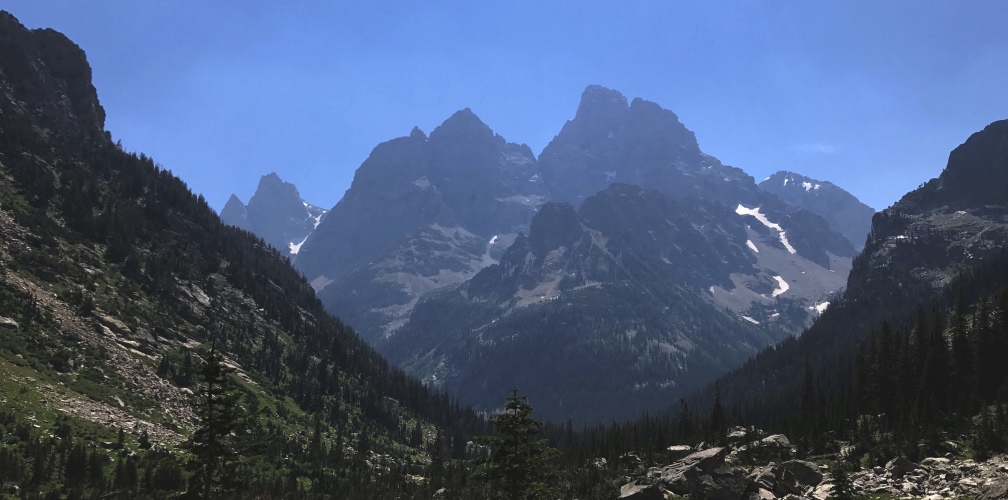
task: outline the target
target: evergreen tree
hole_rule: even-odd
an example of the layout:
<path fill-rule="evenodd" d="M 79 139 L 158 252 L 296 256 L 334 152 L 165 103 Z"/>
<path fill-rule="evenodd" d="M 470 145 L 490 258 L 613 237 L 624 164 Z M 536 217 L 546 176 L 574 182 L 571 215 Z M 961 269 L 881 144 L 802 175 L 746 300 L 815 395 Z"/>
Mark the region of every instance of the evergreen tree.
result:
<path fill-rule="evenodd" d="M 196 396 L 195 411 L 200 422 L 187 444 L 193 456 L 189 464 L 192 476 L 187 495 L 197 498 L 216 498 L 229 496 L 234 493 L 233 474 L 236 438 L 235 433 L 241 426 L 238 400 L 239 396 L 230 379 L 230 374 L 235 370 L 224 365 L 222 355 L 218 352 L 214 343 L 200 372 L 201 380 Z"/>
<path fill-rule="evenodd" d="M 477 473 L 477 477 L 504 484 L 504 489 L 511 500 L 527 500 L 543 498 L 555 498 L 557 493 L 548 486 L 552 468 L 559 454 L 556 449 L 546 448 L 545 439 L 539 439 L 543 426 L 542 422 L 531 417 L 533 407 L 527 403 L 527 395 L 519 396 L 517 388 L 512 388 L 512 395 L 507 398 L 504 412 L 491 416 L 490 420 L 498 434 L 494 436 L 479 436 L 477 441 L 492 448 L 491 455 L 483 461 Z"/>
<path fill-rule="evenodd" d="M 830 464 L 830 471 L 833 481 L 833 487 L 828 498 L 831 500 L 853 500 L 856 496 L 853 483 L 850 474 L 850 465 L 843 461 L 839 460 Z"/>
<path fill-rule="evenodd" d="M 727 423 L 724 409 L 722 403 L 721 393 L 719 385 L 715 386 L 715 397 L 708 422 L 708 438 L 720 446 L 725 446 L 727 443 Z"/>

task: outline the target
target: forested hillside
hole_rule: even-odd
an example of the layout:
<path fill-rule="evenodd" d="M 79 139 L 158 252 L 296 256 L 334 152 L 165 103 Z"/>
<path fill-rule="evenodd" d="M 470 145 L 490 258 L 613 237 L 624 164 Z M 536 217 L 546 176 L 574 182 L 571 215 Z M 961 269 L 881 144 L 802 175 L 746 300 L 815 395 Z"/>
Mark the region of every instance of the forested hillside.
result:
<path fill-rule="evenodd" d="M 215 422 L 206 412 L 220 404 L 209 391 L 224 391 L 232 414 L 214 456 L 226 462 L 211 475 L 212 491 L 289 496 L 321 494 L 379 498 L 417 486 L 406 478 L 429 465 L 426 443 L 437 442 L 461 457 L 468 436 L 484 431 L 484 420 L 391 366 L 340 321 L 325 312 L 306 280 L 291 268 L 288 259 L 250 233 L 223 224 L 202 198 L 147 155 L 124 152 L 103 128 L 104 117 L 82 50 L 53 30 L 26 30 L 8 13 L 0 15 L 0 296 L 0 422 L 7 437 L 0 447 L 0 478 L 9 494 L 91 497 L 106 491 L 122 497 L 170 495 L 190 487 L 200 468 L 200 444 L 192 433 Z M 216 360 L 232 374 L 212 381 L 205 372 Z M 225 488 L 231 473 L 243 479 Z"/>

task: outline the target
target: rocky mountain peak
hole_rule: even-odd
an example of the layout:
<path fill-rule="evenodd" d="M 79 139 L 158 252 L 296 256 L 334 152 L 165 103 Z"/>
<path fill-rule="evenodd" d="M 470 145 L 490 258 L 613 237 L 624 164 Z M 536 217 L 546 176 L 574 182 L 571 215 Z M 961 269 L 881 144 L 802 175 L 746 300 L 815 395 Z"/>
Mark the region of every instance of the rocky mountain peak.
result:
<path fill-rule="evenodd" d="M 597 86 L 590 86 L 585 91 L 575 117 L 567 123 L 540 155 L 539 166 L 542 177 L 554 201 L 566 201 L 576 205 L 615 182 L 646 186 L 680 198 L 699 196 L 723 198 L 737 198 L 735 191 L 756 190 L 750 179 L 701 152 L 694 134 L 683 125 L 675 114 L 653 102 L 636 98 L 629 104 L 624 96 L 616 91 Z"/>
<path fill-rule="evenodd" d="M 628 102 L 626 97 L 618 91 L 597 85 L 590 85 L 583 91 L 574 120 L 585 122 L 608 122 L 621 120 L 628 110 Z"/>
<path fill-rule="evenodd" d="M 409 138 L 416 140 L 427 141 L 427 136 L 418 126 L 414 126 L 410 133 Z"/>
<path fill-rule="evenodd" d="M 302 244 L 328 211 L 305 202 L 294 184 L 284 181 L 275 173 L 270 173 L 261 177 L 257 190 L 246 205 L 235 195 L 231 196 L 220 213 L 221 221 L 248 230 L 258 235 L 283 253 L 297 254 Z"/>
<path fill-rule="evenodd" d="M 494 138 L 495 134 L 469 107 L 456 112 L 431 132 L 431 140 L 455 141 L 464 140 L 485 140 Z"/>
<path fill-rule="evenodd" d="M 234 194 L 232 194 L 221 211 L 220 216 L 223 222 L 245 229 L 249 229 L 247 220 L 248 216 L 247 212 L 247 208 L 243 202 Z"/>
<path fill-rule="evenodd" d="M 265 210 L 276 210 L 293 209 L 299 211 L 303 209 L 303 202 L 299 192 L 295 185 L 291 183 L 283 181 L 275 172 L 262 176 L 259 183 L 256 191 L 249 203 L 249 209 L 260 206 Z"/>
<path fill-rule="evenodd" d="M 85 135 L 104 135 L 105 112 L 98 100 L 97 92 L 91 82 L 91 70 L 83 50 L 62 34 L 51 29 L 28 30 L 10 13 L 0 10 L 0 31 L 6 35 L 0 39 L 0 59 L 5 61 L 6 80 L 13 88 L 0 89 L 14 100 L 15 94 L 33 104 L 29 112 L 35 114 L 39 124 L 56 132 L 60 135 L 72 136 Z"/>
<path fill-rule="evenodd" d="M 579 222 L 577 213 L 572 205 L 565 203 L 545 203 L 532 219 L 529 231 L 529 239 L 533 251 L 537 256 L 542 256 L 549 252 L 566 244 L 583 231 Z"/>

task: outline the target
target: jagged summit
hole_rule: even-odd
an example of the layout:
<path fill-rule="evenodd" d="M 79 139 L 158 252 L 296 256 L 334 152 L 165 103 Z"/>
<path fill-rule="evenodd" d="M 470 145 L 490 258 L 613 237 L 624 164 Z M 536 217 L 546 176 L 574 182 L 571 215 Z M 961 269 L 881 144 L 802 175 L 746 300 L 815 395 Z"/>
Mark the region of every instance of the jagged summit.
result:
<path fill-rule="evenodd" d="M 220 212 L 220 216 L 223 222 L 248 230 L 249 230 L 247 218 L 248 218 L 247 207 L 235 194 L 232 194 Z"/>
<path fill-rule="evenodd" d="M 255 193 L 249 202 L 249 208 L 254 210 L 260 208 L 264 210 L 300 210 L 304 204 L 300 194 L 298 190 L 294 184 L 284 181 L 274 172 L 261 176 L 261 178 Z M 265 202 L 273 203 L 278 202 L 284 203 L 284 206 L 269 205 Z"/>
<path fill-rule="evenodd" d="M 295 185 L 282 180 L 276 173 L 272 172 L 261 177 L 257 190 L 246 205 L 233 193 L 219 215 L 224 222 L 253 232 L 284 253 L 297 254 L 301 246 L 328 211 L 304 201 Z"/>
<path fill-rule="evenodd" d="M 410 138 L 416 140 L 420 140 L 427 141 L 427 136 L 424 131 L 419 128 L 419 126 L 414 126 L 409 135 Z"/>
<path fill-rule="evenodd" d="M 619 91 L 591 85 L 584 92 L 575 117 L 564 125 L 560 132 L 544 149 L 538 162 L 540 173 L 553 201 L 569 202 L 576 206 L 614 182 L 645 186 L 656 189 L 679 199 L 696 196 L 726 200 L 751 199 L 755 189 L 755 182 L 742 171 L 721 165 L 716 159 L 701 152 L 694 133 L 686 128 L 674 113 L 653 102 L 638 98 L 629 102 Z"/>
<path fill-rule="evenodd" d="M 468 107 L 456 112 L 447 119 L 440 125 L 432 131 L 430 136 L 431 140 L 480 140 L 493 139 L 495 135 L 491 128 L 487 125 Z"/>
<path fill-rule="evenodd" d="M 583 92 L 575 116 L 574 120 L 588 122 L 596 122 L 617 119 L 628 110 L 628 99 L 618 91 L 597 85 L 589 85 Z"/>
<path fill-rule="evenodd" d="M 11 100 L 21 99 L 34 103 L 28 111 L 41 123 L 60 135 L 77 137 L 82 134 L 94 137 L 104 135 L 105 112 L 99 102 L 96 90 L 91 81 L 91 68 L 82 49 L 62 34 L 52 29 L 27 30 L 12 14 L 0 10 L 0 32 L 6 35 L 0 39 L 0 60 L 3 60 L 8 84 L 12 86 L 7 93 Z"/>
<path fill-rule="evenodd" d="M 534 156 L 527 145 L 509 143 L 489 128 L 469 107 L 453 114 L 427 136 L 416 127 L 409 136 L 379 144 L 356 171 L 352 185 L 298 254 L 295 265 L 311 279 L 327 307 L 344 312 L 344 318 L 370 338 L 381 335 L 412 309 L 421 294 L 435 288 L 463 281 L 494 261 L 519 232 L 527 231 L 530 221 L 546 197 L 545 187 L 538 180 Z"/>

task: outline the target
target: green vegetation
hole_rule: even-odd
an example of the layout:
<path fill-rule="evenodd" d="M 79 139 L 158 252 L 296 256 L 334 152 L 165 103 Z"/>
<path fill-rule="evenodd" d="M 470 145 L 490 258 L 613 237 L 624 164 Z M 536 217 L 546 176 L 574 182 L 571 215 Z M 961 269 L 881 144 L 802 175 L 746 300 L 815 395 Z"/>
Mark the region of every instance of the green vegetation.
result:
<path fill-rule="evenodd" d="M 548 485 L 555 474 L 555 462 L 558 457 L 557 450 L 545 447 L 545 439 L 538 439 L 542 431 L 542 422 L 531 418 L 532 408 L 527 402 L 527 396 L 518 396 L 518 389 L 514 388 L 511 395 L 507 399 L 503 412 L 492 416 L 490 420 L 494 426 L 497 434 L 493 436 L 483 436 L 477 442 L 490 448 L 490 455 L 482 460 L 476 476 L 501 485 L 500 490 L 507 493 L 509 500 L 526 500 L 556 498 L 558 491 Z"/>

